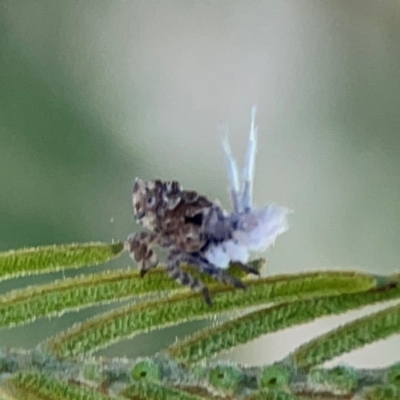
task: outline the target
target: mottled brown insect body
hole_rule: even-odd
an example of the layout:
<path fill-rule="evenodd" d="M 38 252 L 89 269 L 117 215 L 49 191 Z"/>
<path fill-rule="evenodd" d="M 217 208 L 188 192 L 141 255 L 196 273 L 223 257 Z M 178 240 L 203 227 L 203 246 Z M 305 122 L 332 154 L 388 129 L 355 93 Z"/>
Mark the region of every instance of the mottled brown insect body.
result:
<path fill-rule="evenodd" d="M 202 234 L 203 225 L 206 217 L 214 206 L 206 197 L 200 196 L 195 191 L 184 191 L 178 182 L 145 181 L 136 179 L 133 191 L 133 204 L 135 216 L 138 223 L 150 230 L 158 234 L 165 242 L 165 246 L 172 246 L 180 250 L 188 252 L 198 251 L 205 245 L 205 240 Z"/>

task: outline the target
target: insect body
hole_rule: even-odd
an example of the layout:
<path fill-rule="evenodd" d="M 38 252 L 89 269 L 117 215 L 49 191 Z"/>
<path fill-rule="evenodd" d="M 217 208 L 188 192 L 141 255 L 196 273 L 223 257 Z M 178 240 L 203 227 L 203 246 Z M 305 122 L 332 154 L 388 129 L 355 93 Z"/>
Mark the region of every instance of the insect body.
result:
<path fill-rule="evenodd" d="M 244 289 L 243 283 L 225 272 L 231 262 L 238 262 L 246 272 L 258 273 L 246 265 L 251 251 L 263 251 L 273 244 L 277 236 L 288 229 L 287 221 L 288 209 L 274 204 L 269 204 L 260 208 L 255 208 L 252 203 L 252 188 L 257 137 L 255 125 L 255 108 L 253 108 L 250 133 L 244 168 L 240 177 L 231 151 L 226 131 L 223 141 L 223 146 L 233 210 L 229 213 L 219 205 L 194 191 L 184 190 L 178 182 L 146 181 L 136 178 L 133 190 L 133 205 L 136 221 L 149 230 L 131 234 L 125 244 L 132 258 L 139 263 L 142 277 L 150 269 L 157 265 L 158 260 L 152 248 L 157 245 L 169 250 L 166 260 L 166 271 L 171 278 L 196 291 L 201 291 L 207 303 L 212 304 L 207 287 L 195 277 L 180 269 L 182 263 L 190 264 L 201 272 L 209 274 L 217 281 Z"/>

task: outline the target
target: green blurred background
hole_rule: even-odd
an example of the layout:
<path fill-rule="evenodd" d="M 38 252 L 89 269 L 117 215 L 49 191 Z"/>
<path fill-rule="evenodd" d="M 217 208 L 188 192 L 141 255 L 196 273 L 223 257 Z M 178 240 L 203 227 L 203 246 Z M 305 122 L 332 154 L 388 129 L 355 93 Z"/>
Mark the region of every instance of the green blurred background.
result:
<path fill-rule="evenodd" d="M 56 243 L 121 240 L 135 229 L 129 198 L 134 177 L 175 179 L 228 205 L 228 197 L 219 141 L 219 121 L 229 121 L 232 145 L 241 158 L 246 141 L 252 104 L 258 104 L 259 146 L 255 187 L 255 202 L 275 201 L 293 209 L 290 231 L 279 239 L 268 255 L 268 274 L 330 268 L 357 269 L 380 273 L 399 272 L 400 248 L 400 5 L 399 1 L 353 0 L 220 0 L 216 1 L 158 0 L 0 0 L 0 250 Z M 282 356 L 316 332 L 324 332 L 340 320 L 333 318 L 258 340 L 226 356 L 257 365 Z M 42 320 L 28 326 L 0 332 L 0 345 L 29 347 L 51 333 L 107 307 L 101 307 L 49 321 Z M 103 355 L 146 355 L 201 325 L 197 323 L 146 335 L 103 351 Z M 342 359 L 366 367 L 399 359 L 400 341 L 397 337 Z M 29 278 L 0 284 L 2 291 L 63 276 L 55 273 L 50 277 Z M 128 265 L 128 256 L 115 264 Z"/>

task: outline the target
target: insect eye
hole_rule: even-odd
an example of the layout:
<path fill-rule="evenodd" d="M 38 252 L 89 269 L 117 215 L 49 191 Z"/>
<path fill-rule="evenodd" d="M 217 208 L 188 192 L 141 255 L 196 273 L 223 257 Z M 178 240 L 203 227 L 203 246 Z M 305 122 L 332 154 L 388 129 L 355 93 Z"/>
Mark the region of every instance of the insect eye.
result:
<path fill-rule="evenodd" d="M 155 204 L 156 200 L 154 196 L 150 196 L 152 197 L 148 197 L 146 201 L 146 205 L 149 207 L 153 207 Z"/>

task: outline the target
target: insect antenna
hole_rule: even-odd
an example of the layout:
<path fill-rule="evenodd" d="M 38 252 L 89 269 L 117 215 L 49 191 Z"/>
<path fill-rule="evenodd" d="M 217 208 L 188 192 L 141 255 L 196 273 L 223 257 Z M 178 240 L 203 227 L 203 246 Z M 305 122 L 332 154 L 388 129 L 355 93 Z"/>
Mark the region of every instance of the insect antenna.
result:
<path fill-rule="evenodd" d="M 228 137 L 228 128 L 227 124 L 222 124 L 222 144 L 225 162 L 228 178 L 229 188 L 232 202 L 233 210 L 236 213 L 241 211 L 240 206 L 240 196 L 239 177 L 236 162 L 232 152 Z"/>
<path fill-rule="evenodd" d="M 243 191 L 240 203 L 241 209 L 245 211 L 249 211 L 252 207 L 252 190 L 254 175 L 255 164 L 255 160 L 257 148 L 257 127 L 255 127 L 256 106 L 253 106 L 251 112 L 251 124 L 246 155 L 245 158 L 245 162 L 242 175 L 242 187 Z"/>

